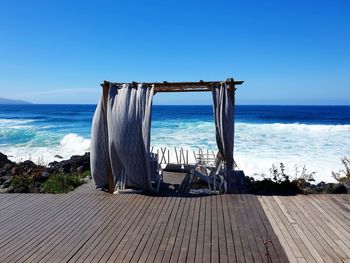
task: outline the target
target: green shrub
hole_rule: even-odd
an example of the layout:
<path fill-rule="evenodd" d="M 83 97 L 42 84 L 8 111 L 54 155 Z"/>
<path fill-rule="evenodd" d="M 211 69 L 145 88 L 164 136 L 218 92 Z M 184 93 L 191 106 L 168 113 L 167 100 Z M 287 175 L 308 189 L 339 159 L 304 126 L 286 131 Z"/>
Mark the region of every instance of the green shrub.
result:
<path fill-rule="evenodd" d="M 83 178 L 91 177 L 91 171 L 89 170 L 85 171 L 81 174 L 82 179 Z"/>
<path fill-rule="evenodd" d="M 53 194 L 60 193 L 66 193 L 73 190 L 73 189 L 77 187 L 83 183 L 81 176 L 72 174 L 65 174 L 61 173 L 63 174 L 54 174 L 49 177 L 47 181 L 42 184 L 43 188 L 46 193 L 55 193 Z"/>
<path fill-rule="evenodd" d="M 26 189 L 33 184 L 34 180 L 32 176 L 26 175 L 24 176 L 13 176 L 12 180 L 11 181 L 11 186 L 15 187 L 13 188 L 25 187 Z"/>

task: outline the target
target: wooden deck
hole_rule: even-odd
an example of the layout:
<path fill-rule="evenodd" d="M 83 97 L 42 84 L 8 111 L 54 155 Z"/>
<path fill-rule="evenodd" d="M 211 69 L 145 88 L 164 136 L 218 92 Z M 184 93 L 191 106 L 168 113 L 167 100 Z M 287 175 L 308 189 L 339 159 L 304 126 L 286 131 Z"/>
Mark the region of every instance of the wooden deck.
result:
<path fill-rule="evenodd" d="M 268 246 L 269 252 L 272 262 L 287 262 L 288 260 L 256 196 L 250 195 L 225 195 L 202 197 L 154 197 L 139 195 L 111 195 L 93 190 L 87 185 L 69 194 L 60 195 L 38 194 L 0 194 L 0 262 L 268 262 L 264 243 L 269 237 L 271 241 Z"/>
<path fill-rule="evenodd" d="M 285 250 L 290 262 L 350 262 L 350 195 L 299 195 L 297 196 L 260 196 L 259 199 L 270 222 L 281 243 Z"/>
<path fill-rule="evenodd" d="M 271 262 L 350 262 L 350 195 L 269 196 L 239 195 L 225 195 L 201 197 L 178 197 L 174 196 L 154 197 L 133 194 L 123 195 L 112 195 L 94 190 L 88 183 L 71 193 L 62 195 L 36 194 L 0 194 L 0 262 L 268 262 L 264 241 L 269 239 L 268 248 Z"/>

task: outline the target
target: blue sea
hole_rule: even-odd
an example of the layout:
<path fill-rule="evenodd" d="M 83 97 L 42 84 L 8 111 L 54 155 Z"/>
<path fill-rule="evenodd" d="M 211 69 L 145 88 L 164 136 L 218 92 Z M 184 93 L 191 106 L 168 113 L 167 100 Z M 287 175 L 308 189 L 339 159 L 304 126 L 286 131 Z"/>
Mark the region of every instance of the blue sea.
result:
<path fill-rule="evenodd" d="M 288 173 L 293 176 L 305 166 L 308 172 L 316 172 L 315 177 L 316 181 L 332 181 L 331 172 L 342 168 L 340 158 L 346 156 L 350 157 L 350 106 L 236 106 L 235 147 L 235 159 L 239 168 L 244 170 L 246 174 L 256 177 L 269 176 L 269 170 L 273 164 L 278 165 L 281 161 L 285 164 Z M 75 154 L 82 154 L 89 150 L 90 140 L 91 122 L 96 105 L 0 105 L 0 152 L 7 154 L 13 161 L 20 161 L 26 159 L 31 159 L 35 162 L 46 163 L 58 159 L 57 155 L 67 158 Z M 167 106 L 153 105 L 152 117 L 151 143 L 154 148 L 165 147 L 171 148 L 180 147 L 191 150 L 195 150 L 199 147 L 216 151 L 212 106 Z"/>

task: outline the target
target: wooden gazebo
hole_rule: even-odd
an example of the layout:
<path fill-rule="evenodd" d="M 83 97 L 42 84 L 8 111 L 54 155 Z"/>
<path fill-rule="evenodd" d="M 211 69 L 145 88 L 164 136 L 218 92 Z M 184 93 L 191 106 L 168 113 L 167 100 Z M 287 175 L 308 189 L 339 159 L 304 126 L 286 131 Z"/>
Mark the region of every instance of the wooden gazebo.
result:
<path fill-rule="evenodd" d="M 161 82 L 131 82 L 132 85 L 136 86 L 141 83 L 147 86 L 147 85 L 154 86 L 154 94 L 161 92 L 206 92 L 211 91 L 213 87 L 223 83 L 223 81 L 205 81 L 201 80 L 197 82 L 169 82 L 165 81 Z M 232 94 L 232 99 L 234 99 L 234 95 L 237 85 L 241 85 L 244 81 L 237 81 L 232 78 L 229 78 L 224 82 L 227 86 L 229 91 L 231 96 Z M 107 101 L 109 89 L 111 85 L 121 85 L 126 83 L 111 82 L 106 80 L 101 84 L 103 91 L 104 104 L 107 105 Z M 114 190 L 114 181 L 112 172 L 109 168 L 108 175 L 109 189 L 108 189 L 111 194 Z"/>

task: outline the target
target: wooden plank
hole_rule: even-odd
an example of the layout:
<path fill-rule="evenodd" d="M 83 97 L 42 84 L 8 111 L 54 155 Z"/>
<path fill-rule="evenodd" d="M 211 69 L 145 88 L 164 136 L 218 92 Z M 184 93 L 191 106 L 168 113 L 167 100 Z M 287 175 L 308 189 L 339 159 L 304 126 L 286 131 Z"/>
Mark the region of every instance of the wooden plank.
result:
<path fill-rule="evenodd" d="M 223 207 L 222 200 L 220 195 L 215 196 L 215 197 L 217 213 L 218 235 L 219 253 L 219 261 L 222 262 L 227 263 L 228 261 L 228 256 L 227 239 L 226 235 L 228 231 L 228 226 L 225 225 Z"/>
<path fill-rule="evenodd" d="M 24 250 L 25 255 L 20 258 L 33 262 L 42 260 L 43 261 L 45 260 L 45 256 L 50 255 L 50 260 L 54 261 L 55 256 L 59 250 L 69 242 L 68 237 L 75 231 L 79 231 L 80 227 L 84 225 L 87 217 L 93 218 L 94 213 L 86 213 L 85 211 L 91 204 L 93 208 L 96 203 L 103 203 L 103 198 L 95 198 L 92 200 L 80 198 L 75 202 L 67 202 L 68 206 L 66 207 L 62 207 L 61 213 L 51 221 L 51 223 L 45 227 L 37 230 L 37 235 L 29 238 L 32 238 L 31 244 L 28 248 L 28 251 Z M 69 253 L 65 249 L 64 253 Z M 62 252 L 58 255 L 62 257 Z M 66 241 L 62 244 L 62 240 Z"/>
<path fill-rule="evenodd" d="M 161 198 L 161 200 L 160 209 L 159 206 L 156 213 L 155 213 L 153 218 L 149 224 L 149 227 L 146 222 L 145 225 L 147 226 L 147 230 L 146 231 L 139 242 L 137 250 L 133 253 L 132 257 L 129 262 L 138 262 L 141 260 L 141 256 L 145 248 L 147 243 L 153 241 L 149 238 L 156 229 L 160 221 L 160 218 L 162 215 L 166 210 L 168 202 L 171 199 L 167 198 Z M 126 258 L 128 259 L 124 261 L 126 261 L 130 258 Z"/>
<path fill-rule="evenodd" d="M 297 202 L 296 198 L 285 198 L 288 199 L 284 203 L 286 207 L 292 214 L 297 220 L 297 224 L 302 225 L 302 229 L 309 238 L 311 242 L 320 244 L 317 249 L 321 252 L 320 253 L 325 260 L 331 262 L 342 262 L 341 258 L 339 257 L 331 246 L 327 241 L 329 238 L 318 224 L 317 220 L 315 220 L 311 217 L 305 217 L 305 213 L 307 216 L 307 212 L 300 203 Z M 330 242 L 334 244 L 336 243 Z"/>
<path fill-rule="evenodd" d="M 298 225 L 296 225 L 294 219 L 291 219 L 292 221 L 283 214 L 283 212 L 275 201 L 272 196 L 272 198 L 268 198 L 267 201 L 271 206 L 276 214 L 281 220 L 281 222 L 285 227 L 285 228 L 289 233 L 291 235 L 292 239 L 305 259 L 306 261 L 311 262 L 323 262 L 322 258 L 314 247 L 305 236 Z"/>
<path fill-rule="evenodd" d="M 263 257 L 260 253 L 259 248 L 260 247 L 256 240 L 253 229 L 251 228 L 252 226 L 250 223 L 249 219 L 245 213 L 244 204 L 241 199 L 241 195 L 235 195 L 235 199 L 238 205 L 239 209 L 240 216 L 242 221 L 242 224 L 244 227 L 246 235 L 245 236 L 248 240 L 248 241 L 252 256 L 253 256 L 254 262 L 259 262 L 263 261 Z"/>
<path fill-rule="evenodd" d="M 339 244 L 340 244 L 348 249 L 350 249 L 350 233 L 345 230 L 345 228 L 330 216 L 329 216 L 327 212 L 318 205 L 315 201 L 310 199 L 310 207 L 316 209 L 316 210 L 320 216 L 319 217 L 324 223 L 335 235 L 339 239 Z"/>
<path fill-rule="evenodd" d="M 254 218 L 256 218 L 257 222 L 260 232 L 261 238 L 266 241 L 267 240 L 271 240 L 272 249 L 269 244 L 268 246 L 270 255 L 273 262 L 279 262 L 283 263 L 288 261 L 287 256 L 284 251 L 275 233 L 257 197 L 252 195 L 245 195 L 248 205 L 251 209 L 253 213 Z"/>
<path fill-rule="evenodd" d="M 146 209 L 148 210 L 143 214 L 141 221 L 142 223 L 137 224 L 128 241 L 125 245 L 121 252 L 122 253 L 119 253 L 117 258 L 116 261 L 121 262 L 130 262 L 130 260 L 134 254 L 137 249 L 141 239 L 148 228 L 153 227 L 151 223 L 155 215 L 159 209 L 161 204 L 161 199 L 154 197 L 150 197 L 150 203 L 151 201 L 150 209 Z"/>
<path fill-rule="evenodd" d="M 225 201 L 227 205 L 227 212 L 229 219 L 230 223 L 230 227 L 232 234 L 233 241 L 235 254 L 235 261 L 238 262 L 246 262 L 245 258 L 245 254 L 243 249 L 243 245 L 241 241 L 240 232 L 238 228 L 238 224 L 236 218 L 236 214 L 233 207 L 233 206 L 237 205 L 233 202 L 232 196 L 230 195 L 225 195 Z"/>
<path fill-rule="evenodd" d="M 212 220 L 211 205 L 211 200 L 209 196 L 206 196 L 205 199 L 205 225 L 204 244 L 204 251 L 203 258 L 204 262 L 209 262 L 211 259 L 211 255 L 212 233 L 212 228 L 211 230 L 212 225 L 211 220 Z"/>
<path fill-rule="evenodd" d="M 127 199 L 116 209 L 112 209 L 115 211 L 108 220 L 104 220 L 105 214 L 101 220 L 102 221 L 107 221 L 107 224 L 100 225 L 102 228 L 97 235 L 92 236 L 88 241 L 83 244 L 80 248 L 69 260 L 73 262 L 78 262 L 101 261 L 104 256 L 108 250 L 109 256 L 112 252 L 113 243 L 119 241 L 115 238 L 121 238 L 117 236 L 123 234 L 122 231 L 128 225 L 126 225 L 129 220 L 132 220 L 132 218 L 144 204 L 145 199 L 141 196 L 133 195 L 128 195 L 118 196 L 118 199 Z M 114 200 L 110 198 L 110 206 L 113 205 Z"/>
<path fill-rule="evenodd" d="M 307 196 L 312 199 L 319 206 L 325 211 L 326 211 L 328 215 L 338 222 L 345 229 L 347 233 L 350 233 L 350 211 L 349 209 L 349 213 L 343 213 L 342 209 L 337 205 L 337 198 L 333 197 L 334 198 L 320 197 L 322 196 L 309 195 L 311 196 Z"/>
<path fill-rule="evenodd" d="M 10 207 L 7 208 L 2 211 L 1 210 L 1 215 L 0 224 L 4 224 L 10 220 L 14 223 L 15 223 L 20 220 L 23 220 L 25 214 L 29 215 L 34 212 L 34 210 L 41 206 L 42 203 L 45 203 L 45 200 L 49 200 L 50 196 L 43 196 L 35 198 L 36 197 L 32 196 L 34 199 L 29 198 L 27 199 L 23 198 L 17 199 L 16 200 L 17 203 L 11 203 Z M 28 208 L 29 209 L 24 209 L 24 208 Z M 3 235 L 0 239 L 3 238 Z"/>
<path fill-rule="evenodd" d="M 274 231 L 278 237 L 285 251 L 290 262 L 297 262 L 301 259 L 306 261 L 303 257 L 301 253 L 288 232 L 284 225 L 281 221 L 276 215 L 273 211 L 273 209 L 266 201 L 269 197 L 260 197 L 259 200 L 263 208 L 266 215 L 267 215 L 272 226 Z"/>
<path fill-rule="evenodd" d="M 54 213 L 60 212 L 54 209 L 59 207 L 60 204 L 64 203 L 64 198 L 57 198 L 55 199 L 51 196 L 43 196 L 36 205 L 36 206 L 31 209 L 24 209 L 18 212 L 18 216 L 15 217 L 15 219 L 9 221 L 4 226 L 2 230 L 2 235 L 0 235 L 0 241 L 1 243 L 0 248 L 11 242 L 17 238 L 18 236 L 22 237 L 25 235 L 26 231 L 31 230 L 29 226 L 43 222 L 47 221 L 48 216 L 52 215 L 47 213 L 48 210 Z M 17 225 L 17 228 L 13 228 L 13 225 Z"/>
<path fill-rule="evenodd" d="M 249 222 L 249 228 L 251 231 L 255 241 L 257 249 L 257 252 L 259 252 L 262 261 L 266 260 L 268 262 L 269 259 L 267 258 L 266 251 L 264 244 L 265 241 L 268 240 L 268 237 L 263 235 L 261 232 L 262 231 L 259 227 L 259 223 L 262 227 L 261 223 L 262 223 L 259 219 L 259 217 L 254 214 L 250 208 L 248 199 L 246 195 L 239 195 L 240 200 L 244 209 L 245 218 L 248 225 Z"/>
<path fill-rule="evenodd" d="M 294 200 L 294 203 L 298 204 L 299 209 L 303 212 L 304 217 L 308 219 L 308 221 L 313 223 L 314 227 L 316 227 L 321 236 L 323 236 L 328 243 L 333 249 L 340 257 L 344 257 L 344 253 L 346 254 L 347 248 L 344 249 L 344 245 L 338 238 L 330 228 L 325 224 L 324 223 L 322 219 L 322 215 L 319 213 L 315 212 L 315 208 L 306 201 L 308 200 L 297 198 Z M 347 255 L 350 259 L 350 254 Z"/>
<path fill-rule="evenodd" d="M 153 248 L 155 247 L 155 243 L 162 233 L 162 229 L 167 220 L 170 215 L 172 210 L 173 210 L 174 199 L 170 197 L 163 197 L 167 199 L 166 200 L 165 208 L 162 212 L 157 221 L 157 223 L 150 234 L 148 241 L 145 245 L 142 252 L 141 251 L 141 256 L 138 258 L 143 260 L 141 261 L 146 261 Z"/>
<path fill-rule="evenodd" d="M 195 205 L 193 218 L 190 236 L 188 251 L 186 262 L 195 262 L 195 258 L 197 246 L 198 236 L 199 223 L 200 209 L 200 197 L 196 198 L 191 202 L 195 202 Z"/>
<path fill-rule="evenodd" d="M 181 223 L 184 219 L 182 217 L 184 213 L 184 209 L 188 211 L 188 207 L 186 207 L 186 202 L 188 205 L 189 201 L 185 199 L 181 202 L 177 213 L 175 217 L 174 227 L 173 227 L 168 239 L 163 258 L 162 259 L 163 262 L 170 262 L 173 251 L 174 251 L 175 243 L 178 239 L 182 239 L 182 234 L 180 229 Z"/>
<path fill-rule="evenodd" d="M 152 197 L 140 195 L 111 195 L 91 190 L 87 184 L 84 188 L 65 195 L 35 195 L 30 202 L 21 197 L 15 202 L 5 195 L 4 201 L 13 204 L 10 206 L 3 203 L 0 194 L 0 204 L 4 204 L 3 211 L 8 211 L 14 219 L 13 221 L 5 220 L 0 231 L 0 239 L 4 238 L 5 243 L 0 243 L 0 262 L 105 262 L 109 261 L 124 262 L 208 262 L 257 262 L 266 261 L 262 244 L 263 238 L 272 228 L 262 208 L 255 197 L 248 195 L 217 195 L 202 197 Z M 268 216 L 279 214 L 284 219 L 279 218 L 282 223 L 301 219 L 289 211 L 294 205 L 284 205 L 285 199 L 271 198 L 274 203 L 269 207 L 275 209 Z M 272 258 L 274 262 L 285 262 L 281 249 L 276 236 L 272 232 L 271 237 L 275 239 L 272 251 L 276 256 Z M 322 241 L 316 240 L 324 248 L 332 247 Z M 11 235 L 10 227 L 21 230 Z M 305 258 L 299 257 L 295 261 L 302 262 Z M 339 213 L 329 216 L 335 220 Z M 311 228 L 307 227 L 305 233 L 310 234 Z M 317 234 L 312 233 L 315 239 L 309 239 L 314 242 Z M 336 260 L 335 251 L 331 258 Z M 321 246 L 314 245 L 318 250 Z M 313 213 L 317 210 L 313 207 Z"/>
<path fill-rule="evenodd" d="M 8 248 L 1 248 L 2 254 L 0 258 L 2 260 L 12 255 L 19 256 L 18 249 L 20 248 L 22 252 L 27 246 L 32 244 L 28 241 L 32 241 L 31 234 L 37 234 L 38 229 L 42 229 L 42 225 L 49 220 L 54 219 L 57 214 L 61 211 L 58 209 L 60 205 L 64 204 L 65 198 L 59 198 L 54 202 L 46 202 L 50 204 L 49 210 L 46 210 L 45 208 L 46 204 L 40 207 L 45 209 L 44 210 L 39 212 L 35 210 L 33 211 L 34 213 L 24 222 L 26 223 L 20 221 L 15 223 L 11 221 L 12 228 L 14 228 L 13 234 L 7 238 L 6 242 L 2 242 L 2 246 L 6 246 Z M 48 199 L 43 198 L 44 202 Z M 29 217 L 24 216 L 24 219 Z"/>
<path fill-rule="evenodd" d="M 132 234 L 132 230 L 135 225 L 139 223 L 144 213 L 150 205 L 150 198 L 146 196 L 141 196 L 141 202 L 138 203 L 141 204 L 140 208 L 134 208 L 132 213 L 129 212 L 128 214 L 131 218 L 127 218 L 120 224 L 124 227 L 118 232 L 114 234 L 112 238 L 108 239 L 112 241 L 111 244 L 104 253 L 102 259 L 101 257 L 101 262 L 108 262 L 106 261 L 114 262 L 130 236 Z"/>
<path fill-rule="evenodd" d="M 133 197 L 127 196 L 124 198 L 105 198 L 104 203 L 99 203 L 92 207 L 85 218 L 81 217 L 81 223 L 77 222 L 77 225 L 72 224 L 72 229 L 65 239 L 66 241 L 63 245 L 59 247 L 54 255 L 50 256 L 48 253 L 46 256 L 47 260 L 58 259 L 60 255 L 65 254 L 59 258 L 64 262 L 71 260 L 76 255 L 80 252 L 86 251 L 90 252 L 99 250 L 95 247 L 99 240 L 115 216 L 116 211 L 120 211 L 120 216 L 123 217 L 122 209 L 129 204 L 129 200 Z"/>
<path fill-rule="evenodd" d="M 190 204 L 189 213 L 186 221 L 184 235 L 183 233 L 183 238 L 179 254 L 178 262 L 186 262 L 188 254 L 191 253 L 195 253 L 195 251 L 189 251 L 190 238 L 192 227 L 194 215 L 195 207 L 195 203 L 193 198 L 190 199 Z"/>
<path fill-rule="evenodd" d="M 169 245 L 173 244 L 170 260 L 171 263 L 174 263 L 179 261 L 179 257 L 182 243 L 185 231 L 186 224 L 189 213 L 190 207 L 190 199 L 186 198 L 183 205 L 183 210 L 180 219 L 177 235 L 170 240 L 168 240 L 172 242 L 167 244 L 169 244 Z"/>
<path fill-rule="evenodd" d="M 206 214 L 205 205 L 205 199 L 203 198 L 198 198 L 199 202 L 200 202 L 199 213 L 198 233 L 197 236 L 197 243 L 195 257 L 195 262 L 202 262 L 204 261 L 203 256 L 204 245 L 205 225 L 205 212 Z"/>
<path fill-rule="evenodd" d="M 171 221 L 171 218 L 174 218 L 179 206 L 181 198 L 177 198 L 171 197 L 172 201 L 170 205 L 171 206 L 171 210 L 169 214 L 167 213 L 162 220 L 160 224 L 160 228 L 158 232 L 158 234 L 154 240 L 154 241 L 147 257 L 144 262 L 154 262 L 157 255 L 159 258 L 163 256 L 158 253 L 160 246 L 163 239 L 166 239 L 166 232 L 167 228 L 171 227 L 172 223 L 168 221 Z M 164 251 L 162 251 L 163 255 Z M 170 226 L 167 225 L 169 224 Z"/>

